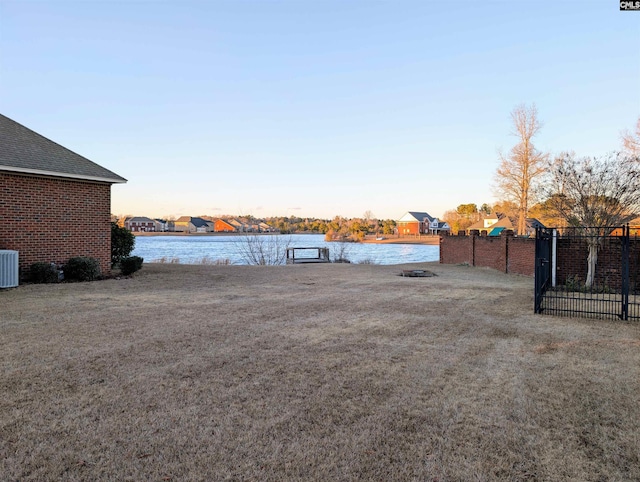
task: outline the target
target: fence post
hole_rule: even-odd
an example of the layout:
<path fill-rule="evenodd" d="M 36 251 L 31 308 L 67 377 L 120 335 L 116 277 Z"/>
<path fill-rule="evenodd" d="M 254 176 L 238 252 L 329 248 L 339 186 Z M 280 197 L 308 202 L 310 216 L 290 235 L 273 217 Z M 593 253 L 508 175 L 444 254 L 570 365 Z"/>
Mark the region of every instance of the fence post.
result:
<path fill-rule="evenodd" d="M 552 232 L 552 269 L 552 287 L 556 288 L 556 283 L 557 261 L 557 229 L 553 227 Z"/>
<path fill-rule="evenodd" d="M 505 261 L 504 272 L 509 274 L 509 259 L 510 255 L 509 244 L 513 238 L 514 234 L 513 230 L 506 229 L 501 232 L 501 235 L 504 239 L 504 249 Z"/>
<path fill-rule="evenodd" d="M 622 279 L 622 304 L 621 319 L 627 321 L 629 316 L 629 289 L 630 281 L 629 276 L 630 252 L 630 231 L 629 224 L 628 224 L 622 228 L 622 239 L 621 237 L 622 247 L 621 271 Z"/>
<path fill-rule="evenodd" d="M 475 245 L 476 235 L 474 232 L 471 237 L 471 241 L 472 261 L 471 265 L 475 267 L 476 266 L 475 261 Z"/>

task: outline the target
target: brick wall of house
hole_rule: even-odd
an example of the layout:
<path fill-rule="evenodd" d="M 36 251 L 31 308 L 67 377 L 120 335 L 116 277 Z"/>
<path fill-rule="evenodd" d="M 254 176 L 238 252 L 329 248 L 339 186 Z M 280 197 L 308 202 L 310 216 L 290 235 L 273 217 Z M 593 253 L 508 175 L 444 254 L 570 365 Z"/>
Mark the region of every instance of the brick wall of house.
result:
<path fill-rule="evenodd" d="M 418 235 L 425 231 L 424 230 L 423 223 L 417 222 L 397 222 L 397 230 L 398 234 L 403 235 Z"/>
<path fill-rule="evenodd" d="M 156 232 L 156 227 L 155 223 L 151 222 L 132 222 L 126 223 L 125 221 L 125 225 L 129 224 L 128 225 L 128 229 L 133 232 Z"/>
<path fill-rule="evenodd" d="M 88 256 L 98 259 L 103 274 L 109 274 L 111 267 L 110 195 L 111 185 L 104 183 L 96 183 L 59 179 L 33 177 L 0 173 L 0 249 L 19 250 L 20 273 L 22 278 L 26 277 L 30 265 L 35 262 L 52 262 L 63 265 L 69 258 L 77 256 Z"/>
<path fill-rule="evenodd" d="M 506 235 L 495 237 L 471 235 L 467 236 L 440 236 L 440 264 L 460 264 L 465 263 L 472 266 L 487 267 L 508 273 L 520 274 L 530 276 L 534 276 L 535 248 L 535 240 L 527 238 L 518 238 Z"/>

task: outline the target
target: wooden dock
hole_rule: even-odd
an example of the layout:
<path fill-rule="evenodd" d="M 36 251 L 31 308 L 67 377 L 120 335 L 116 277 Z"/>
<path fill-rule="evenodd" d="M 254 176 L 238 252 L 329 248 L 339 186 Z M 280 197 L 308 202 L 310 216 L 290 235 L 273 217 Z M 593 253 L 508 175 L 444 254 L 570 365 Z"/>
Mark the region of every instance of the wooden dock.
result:
<path fill-rule="evenodd" d="M 323 263 L 330 263 L 329 248 L 315 247 L 296 247 L 294 248 L 287 248 L 286 257 L 286 264 Z"/>

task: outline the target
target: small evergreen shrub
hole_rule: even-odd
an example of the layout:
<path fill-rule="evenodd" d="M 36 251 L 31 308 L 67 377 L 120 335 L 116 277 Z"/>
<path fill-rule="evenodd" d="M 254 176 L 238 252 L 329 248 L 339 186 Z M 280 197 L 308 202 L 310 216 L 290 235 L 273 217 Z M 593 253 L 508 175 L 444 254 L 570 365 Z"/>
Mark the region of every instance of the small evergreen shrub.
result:
<path fill-rule="evenodd" d="M 70 258 L 64 268 L 65 279 L 76 281 L 90 281 L 98 279 L 101 274 L 99 263 L 95 258 L 85 257 L 73 257 L 75 258 Z"/>
<path fill-rule="evenodd" d="M 131 231 L 112 222 L 111 225 L 111 258 L 112 266 L 114 266 L 130 255 L 134 248 L 135 244 L 135 237 Z"/>
<path fill-rule="evenodd" d="M 128 256 L 130 257 L 123 258 L 120 262 L 121 274 L 126 276 L 132 274 L 137 271 L 141 269 L 143 265 L 143 258 L 138 256 Z"/>
<path fill-rule="evenodd" d="M 35 262 L 30 267 L 29 278 L 31 282 L 40 284 L 43 283 L 54 283 L 59 282 L 58 271 L 54 265 L 50 263 L 40 262 Z"/>

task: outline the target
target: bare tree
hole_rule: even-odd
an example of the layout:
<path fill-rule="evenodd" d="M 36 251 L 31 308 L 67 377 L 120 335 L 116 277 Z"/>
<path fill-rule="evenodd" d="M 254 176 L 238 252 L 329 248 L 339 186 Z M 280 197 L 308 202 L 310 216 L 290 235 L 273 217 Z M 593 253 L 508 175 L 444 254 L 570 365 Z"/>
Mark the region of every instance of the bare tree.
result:
<path fill-rule="evenodd" d="M 363 217 L 363 221 L 367 228 L 367 231 L 371 231 L 371 230 L 375 229 L 377 235 L 377 227 L 378 223 L 377 220 L 371 210 L 368 210 L 364 212 Z"/>
<path fill-rule="evenodd" d="M 506 199 L 515 203 L 518 207 L 518 221 L 517 232 L 521 235 L 526 233 L 526 220 L 530 203 L 533 201 L 532 196 L 538 191 L 536 182 L 545 171 L 546 163 L 548 156 L 535 148 L 531 140 L 540 130 L 542 125 L 538 119 L 537 109 L 534 105 L 528 106 L 521 104 L 512 111 L 511 116 L 514 128 L 513 134 L 520 140 L 509 152 L 506 156 L 500 153 L 501 162 L 496 173 L 496 182 L 498 190 Z"/>
<path fill-rule="evenodd" d="M 623 144 L 623 149 L 625 153 L 631 156 L 640 156 L 640 118 L 639 116 L 636 126 L 635 132 L 624 131 L 621 135 Z"/>
<path fill-rule="evenodd" d="M 354 243 L 343 240 L 335 242 L 331 249 L 333 253 L 332 262 L 337 263 L 350 263 L 349 257 L 351 249 L 352 244 Z"/>
<path fill-rule="evenodd" d="M 572 154 L 564 154 L 555 161 L 552 169 L 549 196 L 549 200 L 561 217 L 565 219 L 568 225 L 584 228 L 588 237 L 588 270 L 585 286 L 590 289 L 594 282 L 598 256 L 598 250 L 604 238 L 609 235 L 614 228 L 635 218 L 640 212 L 640 164 L 637 157 L 627 156 L 617 152 L 601 158 L 577 158 Z"/>
<path fill-rule="evenodd" d="M 291 247 L 292 241 L 290 236 L 275 234 L 272 235 L 264 234 L 251 233 L 237 238 L 235 244 L 236 250 L 241 258 L 249 265 L 285 265 L 287 248 Z"/>

